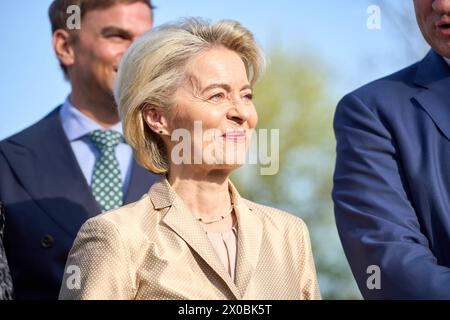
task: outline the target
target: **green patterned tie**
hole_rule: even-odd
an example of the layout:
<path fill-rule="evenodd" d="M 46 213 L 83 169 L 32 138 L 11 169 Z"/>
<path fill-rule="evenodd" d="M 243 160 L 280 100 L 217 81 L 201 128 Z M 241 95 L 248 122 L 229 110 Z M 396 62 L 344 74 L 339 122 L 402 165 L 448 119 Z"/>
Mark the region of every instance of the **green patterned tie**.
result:
<path fill-rule="evenodd" d="M 100 205 L 102 212 L 114 209 L 120 207 L 123 203 L 123 196 L 121 174 L 119 164 L 115 154 L 115 150 L 117 146 L 123 139 L 120 133 L 110 130 L 97 130 L 90 133 L 89 136 L 92 142 L 99 151 L 101 156 L 96 160 L 94 168 L 91 185 L 92 192 L 98 204 Z"/>

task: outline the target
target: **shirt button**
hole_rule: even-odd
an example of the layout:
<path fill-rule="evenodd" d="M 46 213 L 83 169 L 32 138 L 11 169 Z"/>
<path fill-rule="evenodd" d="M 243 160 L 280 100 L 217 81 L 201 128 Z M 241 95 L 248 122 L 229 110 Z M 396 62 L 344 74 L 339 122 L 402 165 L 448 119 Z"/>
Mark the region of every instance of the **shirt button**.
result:
<path fill-rule="evenodd" d="M 53 246 L 54 242 L 54 238 L 50 235 L 46 234 L 48 235 L 44 235 L 41 239 L 41 243 L 42 247 L 47 248 L 49 248 Z"/>

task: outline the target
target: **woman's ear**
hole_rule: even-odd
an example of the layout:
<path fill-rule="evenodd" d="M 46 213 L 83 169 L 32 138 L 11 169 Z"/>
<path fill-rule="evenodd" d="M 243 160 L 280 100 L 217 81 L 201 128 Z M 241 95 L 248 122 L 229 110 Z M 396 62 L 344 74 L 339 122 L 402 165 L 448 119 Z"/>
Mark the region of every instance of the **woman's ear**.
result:
<path fill-rule="evenodd" d="M 61 64 L 67 67 L 73 65 L 75 61 L 75 57 L 73 47 L 73 42 L 69 33 L 69 32 L 63 29 L 56 29 L 52 36 L 52 44 L 56 55 Z"/>
<path fill-rule="evenodd" d="M 152 105 L 148 105 L 143 108 L 143 116 L 144 120 L 151 130 L 160 135 L 169 135 L 168 122 L 165 114 L 164 114 L 162 109 Z"/>

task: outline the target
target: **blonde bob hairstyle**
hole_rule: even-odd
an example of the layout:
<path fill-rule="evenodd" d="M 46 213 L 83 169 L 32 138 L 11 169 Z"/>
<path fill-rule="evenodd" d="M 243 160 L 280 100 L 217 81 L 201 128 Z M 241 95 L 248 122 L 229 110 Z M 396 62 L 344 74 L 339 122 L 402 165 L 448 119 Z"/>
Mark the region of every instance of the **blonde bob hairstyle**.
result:
<path fill-rule="evenodd" d="M 122 59 L 115 82 L 114 96 L 119 110 L 119 115 L 123 124 L 124 137 L 134 150 L 136 160 L 145 168 L 154 173 L 160 174 L 167 173 L 169 169 L 169 156 L 164 143 L 160 136 L 148 127 L 143 117 L 143 111 L 146 106 L 151 106 L 167 112 L 173 107 L 173 95 L 185 79 L 184 68 L 189 60 L 198 54 L 213 47 L 222 46 L 237 53 L 245 64 L 249 81 L 253 85 L 258 78 L 263 68 L 263 58 L 251 32 L 242 26 L 239 22 L 231 20 L 223 20 L 213 24 L 197 18 L 188 18 L 175 23 L 162 25 L 144 34 L 130 46 Z"/>

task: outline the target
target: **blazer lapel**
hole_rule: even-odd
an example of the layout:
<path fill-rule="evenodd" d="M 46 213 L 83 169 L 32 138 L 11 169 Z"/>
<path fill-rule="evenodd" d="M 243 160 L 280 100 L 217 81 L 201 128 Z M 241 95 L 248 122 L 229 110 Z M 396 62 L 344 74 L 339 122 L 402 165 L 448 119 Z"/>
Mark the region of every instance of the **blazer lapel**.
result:
<path fill-rule="evenodd" d="M 244 297 L 249 283 L 256 269 L 260 253 L 263 230 L 263 226 L 261 220 L 253 213 L 251 208 L 246 204 L 245 200 L 241 198 L 234 186 L 230 182 L 238 223 L 238 242 L 235 281 L 240 293 L 242 297 Z"/>
<path fill-rule="evenodd" d="M 100 210 L 81 171 L 68 141 L 63 130 L 59 117 L 59 107 L 27 131 L 27 135 L 19 134 L 8 139 L 9 145 L 4 152 L 16 175 L 33 200 L 53 221 L 74 238 L 82 224 L 88 218 L 98 214 Z"/>
<path fill-rule="evenodd" d="M 172 189 L 166 179 L 163 179 L 152 186 L 149 194 L 155 209 L 169 208 L 161 221 L 175 232 L 196 252 L 227 286 L 237 299 L 241 299 L 240 291 L 233 282 L 230 276 L 225 269 L 214 249 L 206 233 L 190 211 Z"/>
<path fill-rule="evenodd" d="M 420 64 L 415 79 L 415 83 L 424 88 L 412 97 L 414 98 L 429 115 L 433 120 L 433 121 L 446 137 L 446 138 L 450 140 L 450 68 L 444 60 L 437 54 L 433 51 L 432 50 Z"/>

